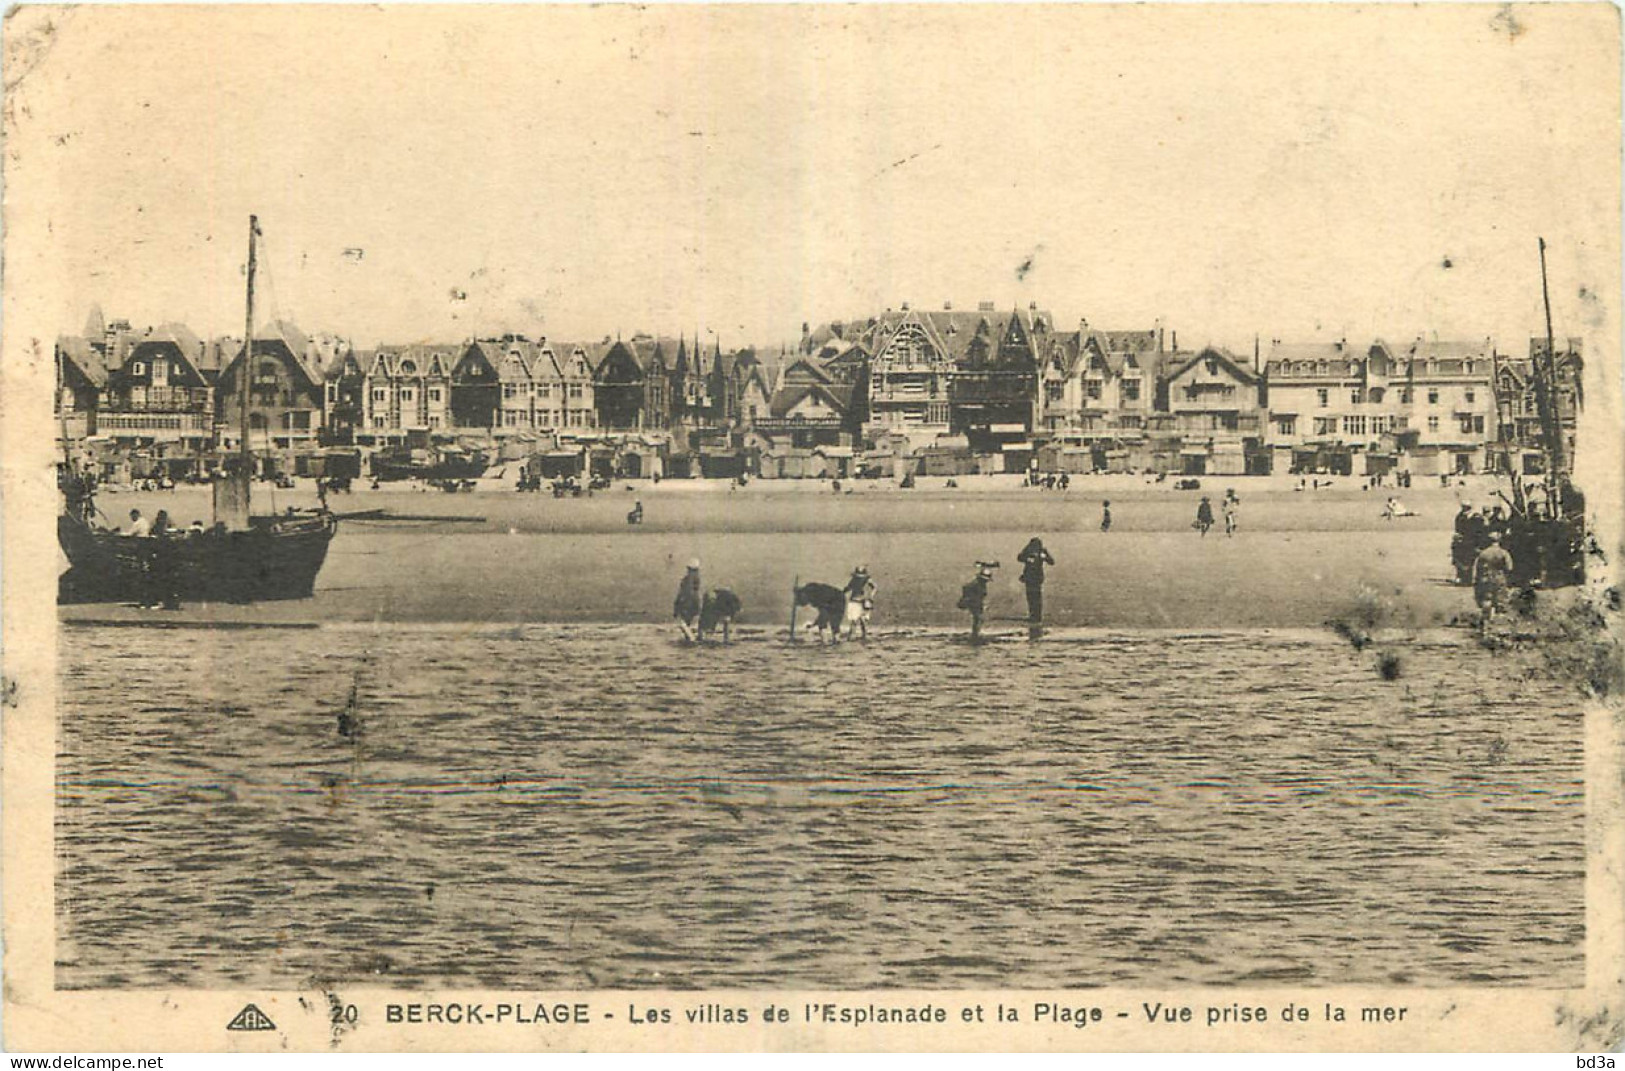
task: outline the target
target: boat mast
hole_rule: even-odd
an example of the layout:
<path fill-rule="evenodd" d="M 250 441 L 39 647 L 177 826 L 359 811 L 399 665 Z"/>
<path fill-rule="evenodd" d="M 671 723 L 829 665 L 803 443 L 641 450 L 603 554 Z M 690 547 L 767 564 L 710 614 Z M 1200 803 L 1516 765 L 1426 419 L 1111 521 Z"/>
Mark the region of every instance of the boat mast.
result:
<path fill-rule="evenodd" d="M 259 232 L 256 216 L 251 214 L 249 222 L 249 240 L 246 272 L 247 288 L 243 361 L 237 388 L 239 428 L 239 462 L 246 479 L 252 480 L 253 460 L 249 434 L 249 382 L 252 364 L 252 346 L 254 327 L 254 289 L 256 269 L 256 238 Z"/>
<path fill-rule="evenodd" d="M 1547 492 L 1554 516 L 1562 516 L 1562 478 L 1566 465 L 1566 451 L 1556 407 L 1556 376 L 1555 343 L 1548 286 L 1544 238 L 1538 238 L 1547 345 L 1542 360 L 1534 362 L 1533 372 L 1536 382 L 1537 405 L 1543 429 Z"/>

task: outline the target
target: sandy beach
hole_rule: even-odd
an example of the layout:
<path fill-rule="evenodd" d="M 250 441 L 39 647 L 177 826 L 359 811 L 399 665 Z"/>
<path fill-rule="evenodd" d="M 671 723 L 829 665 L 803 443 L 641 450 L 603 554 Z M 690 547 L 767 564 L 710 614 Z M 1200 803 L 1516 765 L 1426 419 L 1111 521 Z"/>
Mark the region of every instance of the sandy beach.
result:
<path fill-rule="evenodd" d="M 1134 476 L 1076 478 L 1067 492 L 1023 488 L 1015 477 L 962 477 L 954 489 L 937 477 L 905 491 L 889 483 L 852 481 L 837 494 L 826 481 L 757 481 L 742 489 L 709 480 L 620 483 L 589 498 L 515 493 L 508 479 L 486 479 L 475 493 L 452 494 L 395 483 L 332 498 L 334 510 L 454 519 L 344 521 L 311 600 L 246 606 L 196 605 L 164 615 L 111 604 L 62 607 L 65 620 L 151 620 L 156 623 L 381 621 L 556 622 L 656 622 L 667 620 L 685 562 L 698 557 L 706 587 L 728 586 L 745 602 L 744 627 L 780 627 L 787 619 L 793 581 L 842 584 L 856 565 L 867 565 L 880 586 L 875 627 L 956 626 L 967 620 L 954 604 L 977 559 L 1003 562 L 992 588 L 990 617 L 1014 621 L 1026 613 L 1014 556 L 1030 536 L 1042 537 L 1057 561 L 1045 590 L 1046 623 L 1054 627 L 1315 627 L 1358 606 L 1378 605 L 1385 621 L 1404 627 L 1442 626 L 1471 609 L 1470 593 L 1446 582 L 1452 518 L 1460 501 L 1491 502 L 1495 484 L 1487 477 L 1395 491 L 1344 478 L 1318 490 L 1296 490 L 1297 478 L 1206 478 L 1199 492 Z M 99 504 L 109 518 L 166 508 L 177 523 L 208 517 L 208 489 L 185 487 L 164 493 L 104 493 Z M 1202 494 L 1217 501 L 1232 486 L 1241 498 L 1239 531 L 1227 539 L 1220 525 L 1203 538 L 1190 527 Z M 306 480 L 296 490 L 257 491 L 256 510 L 314 505 L 314 489 Z M 1390 492 L 1418 515 L 1390 522 L 1381 513 Z M 645 523 L 629 527 L 625 513 L 641 500 Z M 1103 500 L 1112 501 L 1113 528 L 1100 531 Z"/>

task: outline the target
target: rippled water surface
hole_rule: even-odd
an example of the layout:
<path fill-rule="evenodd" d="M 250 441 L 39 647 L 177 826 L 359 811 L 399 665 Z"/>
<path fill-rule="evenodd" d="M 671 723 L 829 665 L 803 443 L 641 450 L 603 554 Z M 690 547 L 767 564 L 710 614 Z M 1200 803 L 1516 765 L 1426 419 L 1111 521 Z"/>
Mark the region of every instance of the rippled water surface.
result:
<path fill-rule="evenodd" d="M 522 987 L 1050 987 L 1255 983 L 1580 985 L 1584 977 L 1582 724 L 1577 699 L 1446 635 L 1401 646 L 1398 679 L 1384 679 L 1373 657 L 1317 633 L 1090 632 L 972 648 L 925 630 L 827 650 L 752 635 L 730 648 L 687 649 L 653 626 L 493 628 L 333 625 L 303 631 L 64 627 L 58 795 L 58 979 L 61 986 L 298 986 L 364 978 L 399 985 Z"/>

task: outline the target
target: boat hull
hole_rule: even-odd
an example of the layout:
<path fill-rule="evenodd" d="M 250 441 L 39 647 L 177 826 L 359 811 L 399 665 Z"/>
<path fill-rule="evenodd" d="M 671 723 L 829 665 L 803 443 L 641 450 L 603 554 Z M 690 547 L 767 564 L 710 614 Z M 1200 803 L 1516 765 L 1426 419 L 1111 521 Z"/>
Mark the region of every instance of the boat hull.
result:
<path fill-rule="evenodd" d="M 245 602 L 307 598 L 313 595 L 315 582 L 338 524 L 330 514 L 324 514 L 254 519 L 247 530 L 172 536 L 164 540 L 132 537 L 95 529 L 69 515 L 59 515 L 58 540 L 71 566 L 59 583 L 59 603 L 148 601 L 172 595 L 195 601 Z"/>

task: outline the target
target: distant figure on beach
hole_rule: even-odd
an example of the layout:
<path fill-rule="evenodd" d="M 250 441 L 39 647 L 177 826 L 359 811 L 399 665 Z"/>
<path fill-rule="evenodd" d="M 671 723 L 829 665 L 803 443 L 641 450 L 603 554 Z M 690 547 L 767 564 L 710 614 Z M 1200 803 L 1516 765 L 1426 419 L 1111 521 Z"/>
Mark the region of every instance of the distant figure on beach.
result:
<path fill-rule="evenodd" d="M 826 584 L 814 582 L 794 588 L 795 606 L 810 606 L 818 612 L 814 624 L 821 642 L 825 642 L 825 631 L 828 630 L 830 642 L 839 642 L 840 636 L 839 630 L 846 613 L 847 599 L 842 589 Z"/>
<path fill-rule="evenodd" d="M 1482 613 L 1481 623 L 1486 624 L 1505 609 L 1509 578 L 1515 565 L 1509 553 L 1501 545 L 1502 533 L 1493 531 L 1488 534 L 1489 545 L 1479 552 L 1473 566 L 1474 598 Z"/>
<path fill-rule="evenodd" d="M 1224 519 L 1225 533 L 1227 537 L 1233 536 L 1238 526 L 1239 499 L 1233 489 L 1227 489 L 1225 497 L 1221 505 L 1221 511 Z"/>
<path fill-rule="evenodd" d="M 130 524 L 122 534 L 133 537 L 148 537 L 151 533 L 151 522 L 144 518 L 138 509 L 131 509 L 129 514 Z"/>
<path fill-rule="evenodd" d="M 684 638 L 692 643 L 695 639 L 694 629 L 702 608 L 702 591 L 700 569 L 700 562 L 696 558 L 688 563 L 686 573 L 681 582 L 674 603 L 673 615 L 679 622 Z"/>
<path fill-rule="evenodd" d="M 1415 512 L 1408 509 L 1394 496 L 1388 496 L 1383 513 L 1384 519 L 1391 521 L 1396 518 L 1415 516 Z"/>
<path fill-rule="evenodd" d="M 981 642 L 981 626 L 986 607 L 989 583 L 993 575 L 992 570 L 998 567 L 998 563 L 977 561 L 976 565 L 977 571 L 970 582 L 964 584 L 958 604 L 958 608 L 968 611 L 971 616 L 971 629 L 970 638 L 972 642 Z"/>
<path fill-rule="evenodd" d="M 1054 566 L 1055 560 L 1035 535 L 1017 555 L 1017 560 L 1023 563 L 1024 568 L 1020 578 L 1025 588 L 1028 610 L 1028 622 L 1031 635 L 1035 638 L 1042 626 L 1043 610 L 1042 588 L 1045 580 L 1045 565 Z"/>
<path fill-rule="evenodd" d="M 1193 525 L 1204 538 L 1206 533 L 1213 525 L 1214 519 L 1212 508 L 1208 496 L 1203 496 L 1199 504 L 1195 521 Z"/>
<path fill-rule="evenodd" d="M 867 626 L 871 619 L 877 586 L 870 576 L 867 567 L 860 565 L 854 569 L 844 592 L 847 600 L 845 610 L 846 638 L 851 641 L 855 633 L 861 633 L 862 639 L 867 640 Z"/>
<path fill-rule="evenodd" d="M 635 502 L 634 508 L 628 512 L 626 519 L 629 525 L 638 525 L 642 523 L 644 514 L 643 507 L 640 500 Z"/>
<path fill-rule="evenodd" d="M 1112 519 L 1111 504 L 1109 500 L 1102 501 L 1102 517 L 1100 526 L 1100 530 L 1104 533 L 1110 531 L 1112 524 Z"/>
<path fill-rule="evenodd" d="M 741 601 L 734 592 L 725 588 L 717 588 L 705 595 L 698 618 L 698 639 L 702 642 L 720 627 L 722 632 L 722 641 L 725 645 L 731 643 L 731 624 L 742 611 Z"/>

